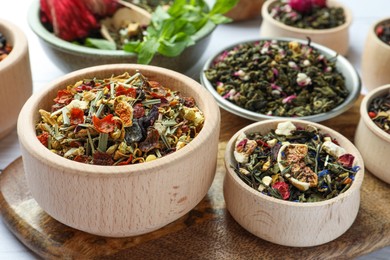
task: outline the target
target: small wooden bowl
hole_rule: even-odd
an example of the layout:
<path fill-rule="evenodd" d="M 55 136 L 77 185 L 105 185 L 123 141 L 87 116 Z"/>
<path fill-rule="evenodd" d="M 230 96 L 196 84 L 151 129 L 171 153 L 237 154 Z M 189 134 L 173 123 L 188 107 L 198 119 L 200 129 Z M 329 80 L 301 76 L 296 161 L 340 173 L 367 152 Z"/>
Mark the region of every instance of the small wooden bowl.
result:
<path fill-rule="evenodd" d="M 252 19 L 258 16 L 260 16 L 261 12 L 261 8 L 265 0 L 239 0 L 239 1 L 236 6 L 232 8 L 229 12 L 226 13 L 226 16 L 234 20 L 235 21 L 240 21 Z"/>
<path fill-rule="evenodd" d="M 379 39 L 375 32 L 378 25 L 385 23 L 390 23 L 390 17 L 389 17 L 376 22 L 370 29 L 366 38 L 365 46 L 363 51 L 361 63 L 362 80 L 365 88 L 370 91 L 380 86 L 390 83 L 390 73 L 388 73 L 388 66 L 390 63 L 390 46 Z"/>
<path fill-rule="evenodd" d="M 197 82 L 179 73 L 158 67 L 126 64 L 93 67 L 70 73 L 49 84 L 43 91 L 34 94 L 25 104 L 18 119 L 18 133 L 26 177 L 32 196 L 49 215 L 68 226 L 93 234 L 112 237 L 121 237 L 138 235 L 156 230 L 176 220 L 188 212 L 199 203 L 206 194 L 214 178 L 217 158 L 220 117 L 218 106 L 211 95 Z M 85 78 L 105 78 L 127 72 L 133 74 L 138 70 L 151 80 L 157 81 L 170 88 L 178 91 L 185 96 L 193 96 L 205 116 L 205 122 L 203 128 L 196 138 L 183 148 L 171 154 L 150 162 L 125 166 L 110 166 L 88 165 L 69 160 L 51 152 L 38 141 L 35 132 L 35 124 L 39 119 L 38 108 L 49 109 L 58 90 Z"/>
<path fill-rule="evenodd" d="M 388 84 L 377 88 L 371 91 L 364 97 L 360 106 L 360 119 L 355 134 L 354 143 L 361 153 L 361 154 L 364 159 L 366 167 L 370 172 L 385 182 L 390 184 L 390 168 L 388 164 L 389 163 L 390 145 L 390 135 L 376 125 L 368 115 L 368 109 L 374 98 L 385 95 L 390 93 L 390 84 Z"/>
<path fill-rule="evenodd" d="M 263 21 L 260 30 L 260 37 L 289 37 L 303 39 L 307 39 L 308 36 L 313 42 L 326 46 L 342 55 L 346 55 L 349 48 L 349 28 L 352 22 L 352 12 L 345 6 L 336 1 L 332 0 L 328 1 L 328 5 L 332 7 L 337 6 L 342 7 L 345 12 L 346 20 L 344 24 L 335 28 L 318 30 L 312 29 L 301 29 L 286 25 L 274 19 L 270 14 L 270 10 L 277 0 L 269 0 L 264 3 L 261 10 Z"/>
<path fill-rule="evenodd" d="M 0 31 L 5 37 L 7 41 L 13 48 L 12 50 L 6 58 L 0 62 L 0 81 L 1 85 L 0 92 L 0 139 L 7 135 L 10 131 L 16 127 L 18 115 L 24 103 L 32 93 L 32 78 L 30 66 L 28 47 L 28 43 L 25 35 L 17 26 L 5 20 L 0 19 Z"/>
<path fill-rule="evenodd" d="M 231 138 L 226 147 L 225 160 L 226 173 L 223 190 L 227 208 L 235 220 L 244 228 L 253 234 L 265 240 L 278 244 L 287 246 L 302 247 L 321 245 L 335 239 L 344 233 L 353 223 L 358 213 L 360 201 L 360 189 L 364 175 L 364 164 L 359 152 L 349 140 L 337 132 L 322 125 L 301 120 L 290 120 L 297 126 L 305 126 L 309 124 L 334 137 L 347 152 L 355 156 L 356 164 L 362 168 L 357 174 L 351 187 L 344 193 L 335 198 L 326 201 L 310 203 L 300 203 L 281 200 L 263 194 L 250 187 L 239 178 L 230 165 L 235 165 L 235 160 L 233 155 L 234 147 L 237 138 L 242 132 L 249 133 L 254 132 L 267 133 L 272 129 L 276 129 L 277 124 L 287 120 L 268 120 L 252 124 L 239 131 Z"/>

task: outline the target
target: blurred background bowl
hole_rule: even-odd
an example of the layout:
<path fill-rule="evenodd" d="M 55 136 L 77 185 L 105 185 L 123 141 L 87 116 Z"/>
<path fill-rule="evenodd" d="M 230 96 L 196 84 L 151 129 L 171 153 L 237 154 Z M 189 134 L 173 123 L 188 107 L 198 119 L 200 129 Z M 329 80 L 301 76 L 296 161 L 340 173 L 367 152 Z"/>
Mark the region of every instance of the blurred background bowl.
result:
<path fill-rule="evenodd" d="M 360 202 L 360 190 L 364 175 L 364 164 L 359 152 L 349 140 L 337 132 L 322 125 L 300 120 L 290 120 L 294 125 L 304 127 L 311 124 L 316 127 L 323 133 L 327 133 L 338 141 L 340 145 L 349 153 L 355 156 L 356 165 L 362 167 L 357 173 L 351 187 L 345 192 L 334 198 L 325 201 L 300 203 L 277 199 L 263 194 L 244 183 L 230 165 L 237 165 L 233 154 L 236 140 L 242 132 L 247 133 L 259 132 L 263 135 L 276 128 L 279 123 L 287 120 L 268 120 L 254 123 L 238 131 L 229 141 L 226 147 L 225 158 L 226 175 L 224 181 L 223 191 L 228 211 L 239 224 L 248 231 L 257 236 L 270 242 L 286 246 L 303 247 L 320 245 L 334 240 L 348 230 L 353 223 L 358 213 Z"/>
<path fill-rule="evenodd" d="M 347 7 L 334 0 L 328 0 L 327 2 L 329 7 L 341 7 L 344 9 L 346 20 L 344 24 L 335 28 L 325 29 L 302 29 L 286 25 L 283 23 L 274 19 L 270 14 L 270 10 L 277 0 L 267 0 L 262 7 L 261 13 L 263 20 L 260 29 L 260 37 L 289 37 L 303 39 L 307 39 L 308 37 L 314 42 L 325 46 L 333 50 L 342 55 L 346 55 L 348 53 L 349 45 L 349 28 L 352 23 L 352 13 Z"/>
<path fill-rule="evenodd" d="M 32 195 L 42 209 L 55 219 L 68 226 L 93 234 L 112 237 L 121 237 L 138 235 L 156 230 L 176 220 L 188 212 L 200 202 L 206 194 L 214 178 L 216 168 L 220 118 L 218 106 L 212 96 L 197 82 L 179 73 L 162 68 L 143 65 L 115 64 L 88 68 L 68 74 L 50 83 L 47 88 L 33 95 L 25 104 L 18 118 L 18 133 L 27 182 Z M 173 90 L 178 90 L 182 95 L 193 97 L 205 117 L 203 129 L 188 145 L 173 153 L 153 161 L 125 166 L 106 166 L 82 164 L 65 158 L 53 153 L 39 142 L 36 136 L 35 125 L 40 119 L 39 109 L 50 111 L 52 101 L 56 96 L 58 90 L 85 78 L 107 78 L 127 72 L 132 75 L 138 70 L 150 80 L 156 81 Z"/>
<path fill-rule="evenodd" d="M 390 62 L 390 45 L 380 40 L 376 34 L 376 30 L 379 25 L 390 24 L 390 17 L 382 19 L 374 23 L 371 27 L 366 37 L 365 45 L 362 56 L 361 65 L 361 70 L 362 76 L 363 86 L 369 91 L 386 84 L 390 84 L 390 74 L 388 69 Z"/>
<path fill-rule="evenodd" d="M 370 105 L 376 97 L 385 96 L 390 94 L 390 85 L 384 85 L 369 92 L 363 99 L 360 108 L 360 119 L 355 133 L 354 142 L 364 159 L 366 167 L 369 171 L 380 179 L 390 184 L 390 169 L 389 165 L 390 145 L 390 134 L 386 133 L 385 131 L 375 124 L 368 114 Z"/>
<path fill-rule="evenodd" d="M 16 26 L 10 22 L 2 19 L 0 19 L 0 31 L 6 39 L 7 41 L 13 48 L 7 57 L 0 62 L 0 109 L 0 139 L 7 135 L 10 131 L 16 127 L 18 115 L 24 103 L 32 93 L 32 86 L 33 88 L 28 47 L 28 43 L 25 34 Z"/>
<path fill-rule="evenodd" d="M 39 38 L 45 49 L 50 57 L 62 71 L 68 72 L 92 66 L 108 64 L 131 63 L 137 63 L 137 55 L 120 50 L 103 50 L 77 45 L 61 39 L 50 32 L 42 25 L 39 16 L 40 6 L 38 0 L 34 0 L 29 9 L 28 18 L 29 25 L 34 32 Z M 212 23 L 207 23 L 195 40 L 195 44 L 187 48 L 177 57 L 167 57 L 157 54 L 153 59 L 150 65 L 159 66 L 180 72 L 184 72 L 190 69 L 199 59 L 205 51 L 209 43 L 213 30 L 217 27 Z"/>
<path fill-rule="evenodd" d="M 295 41 L 303 44 L 307 44 L 307 40 L 287 38 L 272 38 L 264 37 L 255 40 L 240 42 L 234 44 L 217 52 L 215 55 L 208 59 L 203 68 L 200 78 L 202 85 L 206 87 L 209 92 L 213 95 L 220 107 L 232 113 L 245 118 L 256 121 L 279 118 L 281 119 L 286 117 L 271 116 L 251 111 L 234 104 L 221 96 L 212 84 L 207 78 L 204 71 L 212 67 L 214 60 L 222 53 L 230 50 L 243 43 L 251 43 L 263 40 L 291 41 Z M 299 117 L 299 119 L 317 122 L 324 121 L 339 115 L 351 108 L 360 95 L 361 89 L 361 80 L 356 70 L 347 59 L 340 55 L 337 56 L 336 67 L 339 72 L 342 73 L 345 78 L 346 88 L 348 89 L 349 93 L 348 97 L 344 101 L 344 102 L 335 108 L 325 113 Z M 322 53 L 327 58 L 335 57 L 337 53 L 327 47 L 312 43 L 310 45 Z"/>
<path fill-rule="evenodd" d="M 252 19 L 261 15 L 261 8 L 265 0 L 239 0 L 236 6 L 226 13 L 226 16 L 234 20 L 235 21 L 242 21 Z"/>

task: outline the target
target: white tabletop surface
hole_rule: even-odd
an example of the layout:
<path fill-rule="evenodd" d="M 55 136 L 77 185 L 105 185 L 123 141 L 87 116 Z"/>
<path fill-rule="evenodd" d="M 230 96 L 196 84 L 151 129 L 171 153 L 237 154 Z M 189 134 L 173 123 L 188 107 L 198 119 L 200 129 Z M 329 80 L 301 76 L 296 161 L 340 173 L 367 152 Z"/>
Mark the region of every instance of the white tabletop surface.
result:
<path fill-rule="evenodd" d="M 39 40 L 29 27 L 27 21 L 27 13 L 31 0 L 0 0 L 0 18 L 11 21 L 22 29 L 26 35 L 28 39 L 33 80 L 34 88 L 34 92 L 37 92 L 49 82 L 64 74 L 47 56 Z M 375 21 L 390 16 L 390 0 L 372 0 L 368 1 L 358 0 L 339 0 L 351 9 L 353 14 L 353 21 L 350 31 L 350 49 L 347 58 L 355 67 L 360 73 L 360 62 L 366 36 L 369 29 Z M 214 32 L 210 43 L 204 54 L 196 65 L 185 74 L 197 80 L 202 65 L 208 57 L 223 47 L 242 40 L 257 38 L 262 19 L 258 18 L 250 21 L 240 22 L 219 26 Z M 17 240 L 15 236 L 8 230 L 2 221 L 0 221 L 0 259 L 36 259 L 37 257 L 30 250 Z M 16 131 L 14 131 L 0 142 L 0 169 L 3 169 L 16 158 L 20 156 L 20 153 Z M 358 258 L 359 260 L 368 259 L 390 259 L 390 247 L 389 247 Z"/>

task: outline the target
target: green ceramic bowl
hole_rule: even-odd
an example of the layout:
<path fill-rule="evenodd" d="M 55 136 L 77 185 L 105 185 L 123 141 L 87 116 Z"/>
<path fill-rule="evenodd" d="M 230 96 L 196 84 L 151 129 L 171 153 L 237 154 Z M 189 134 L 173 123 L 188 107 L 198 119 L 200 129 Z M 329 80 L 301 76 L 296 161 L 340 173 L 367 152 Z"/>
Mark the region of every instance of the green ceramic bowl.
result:
<path fill-rule="evenodd" d="M 28 16 L 28 22 L 31 28 L 40 39 L 44 47 L 46 52 L 59 68 L 65 72 L 69 72 L 83 68 L 99 65 L 107 64 L 130 63 L 137 63 L 137 55 L 120 50 L 102 50 L 76 45 L 59 38 L 45 28 L 40 21 L 39 16 L 40 7 L 39 0 L 34 0 L 29 9 Z M 176 57 L 167 57 L 160 55 L 156 55 L 152 60 L 151 65 L 163 67 L 180 72 L 185 72 L 191 68 L 199 59 L 204 52 L 210 40 L 212 32 L 217 27 L 212 23 L 208 23 L 201 29 L 202 33 L 195 39 L 196 44 L 189 47 L 180 55 Z"/>

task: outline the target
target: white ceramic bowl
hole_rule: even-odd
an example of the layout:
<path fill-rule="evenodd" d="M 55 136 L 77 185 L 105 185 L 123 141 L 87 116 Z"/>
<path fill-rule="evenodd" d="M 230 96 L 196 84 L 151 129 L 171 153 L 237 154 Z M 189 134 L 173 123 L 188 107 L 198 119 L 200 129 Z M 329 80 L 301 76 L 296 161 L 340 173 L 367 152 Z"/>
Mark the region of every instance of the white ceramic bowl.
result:
<path fill-rule="evenodd" d="M 360 202 L 360 189 L 364 175 L 364 164 L 359 152 L 348 139 L 331 129 L 319 124 L 298 120 L 290 120 L 297 126 L 315 125 L 323 133 L 328 133 L 338 141 L 341 147 L 345 148 L 347 152 L 353 154 L 356 162 L 361 168 L 356 174 L 354 182 L 348 190 L 335 198 L 321 202 L 307 203 L 290 202 L 268 196 L 261 193 L 244 183 L 231 167 L 236 163 L 233 154 L 236 139 L 242 132 L 246 133 L 259 132 L 264 134 L 277 127 L 277 123 L 287 120 L 268 120 L 254 123 L 240 130 L 231 138 L 226 147 L 225 160 L 226 173 L 223 190 L 227 209 L 236 221 L 244 228 L 253 234 L 265 240 L 278 244 L 287 246 L 302 247 L 321 245 L 335 239 L 344 233 L 353 223 L 358 213 Z"/>
<path fill-rule="evenodd" d="M 127 63 L 137 63 L 137 55 L 120 50 L 103 50 L 76 45 L 59 38 L 45 28 L 40 21 L 39 16 L 39 0 L 34 0 L 29 9 L 28 18 L 28 22 L 31 28 L 39 38 L 45 48 L 46 52 L 59 68 L 66 72 L 72 71 L 97 65 Z M 190 69 L 204 52 L 211 38 L 211 34 L 216 27 L 213 23 L 207 23 L 195 40 L 197 43 L 187 48 L 178 57 L 168 57 L 161 55 L 156 55 L 151 62 L 151 65 L 163 67 L 180 72 L 185 72 Z"/>
<path fill-rule="evenodd" d="M 134 236 L 156 230 L 176 220 L 188 212 L 199 203 L 206 194 L 214 178 L 217 158 L 220 117 L 219 109 L 211 95 L 197 82 L 179 73 L 158 67 L 126 64 L 117 64 L 89 68 L 68 74 L 51 83 L 42 91 L 34 94 L 25 104 L 18 119 L 18 133 L 23 159 L 24 169 L 31 194 L 38 203 L 50 216 L 69 226 L 93 234 L 114 237 Z M 58 156 L 39 143 L 35 133 L 35 124 L 41 119 L 37 109 L 49 109 L 58 90 L 85 78 L 105 78 L 127 72 L 133 75 L 137 69 L 151 80 L 157 81 L 174 90 L 179 90 L 183 96 L 193 96 L 205 116 L 205 121 L 202 131 L 187 146 L 171 154 L 150 162 L 125 166 L 104 166 L 83 164 Z"/>
<path fill-rule="evenodd" d="M 21 108 L 32 92 L 32 78 L 31 73 L 27 39 L 23 32 L 16 26 L 10 22 L 2 19 L 0 19 L 0 31 L 5 37 L 7 41 L 13 48 L 9 55 L 4 60 L 0 61 L 0 124 L 0 138 L 2 138 L 16 127 L 17 118 Z"/>
<path fill-rule="evenodd" d="M 352 13 L 348 8 L 337 1 L 331 0 L 327 1 L 329 6 L 332 7 L 338 6 L 343 8 L 345 13 L 346 19 L 345 23 L 342 25 L 334 28 L 317 30 L 313 29 L 302 29 L 286 25 L 281 22 L 274 19 L 270 14 L 270 10 L 277 0 L 267 0 L 262 7 L 261 14 L 262 12 L 263 21 L 260 28 L 260 37 L 289 37 L 303 39 L 311 38 L 313 42 L 323 45 L 333 50 L 342 55 L 346 55 L 348 53 L 349 45 L 349 28 L 352 23 Z"/>
<path fill-rule="evenodd" d="M 390 145 L 390 134 L 387 133 L 375 124 L 369 116 L 368 111 L 369 106 L 376 97 L 383 96 L 390 93 L 390 85 L 384 85 L 369 92 L 363 99 L 360 108 L 360 119 L 355 134 L 354 142 L 364 159 L 366 167 L 369 171 L 380 179 L 387 183 L 390 183 L 390 169 L 389 165 Z"/>
<path fill-rule="evenodd" d="M 376 22 L 371 26 L 366 38 L 365 46 L 363 51 L 361 63 L 361 67 L 363 86 L 369 91 L 386 84 L 390 84 L 390 74 L 388 71 L 388 66 L 390 63 L 390 45 L 383 42 L 379 39 L 375 32 L 376 28 L 381 24 L 386 23 L 390 23 L 390 17 L 388 17 Z"/>
<path fill-rule="evenodd" d="M 211 93 L 217 101 L 220 107 L 232 113 L 242 117 L 256 121 L 279 118 L 280 119 L 287 117 L 283 117 L 271 116 L 251 111 L 234 104 L 221 96 L 205 75 L 204 71 L 212 67 L 213 62 L 223 51 L 234 49 L 237 45 L 263 40 L 294 41 L 306 44 L 307 40 L 287 38 L 268 38 L 264 37 L 255 40 L 235 43 L 219 51 L 213 56 L 207 60 L 202 70 L 200 78 L 202 85 L 206 87 Z M 300 117 L 300 119 L 315 122 L 324 121 L 339 115 L 351 108 L 360 95 L 361 89 L 361 80 L 356 70 L 347 59 L 339 55 L 337 58 L 336 67 L 339 72 L 342 73 L 345 78 L 346 87 L 350 93 L 343 103 L 330 111 L 323 113 Z M 336 52 L 322 45 L 311 43 L 310 45 L 318 50 L 328 58 L 335 57 Z"/>

